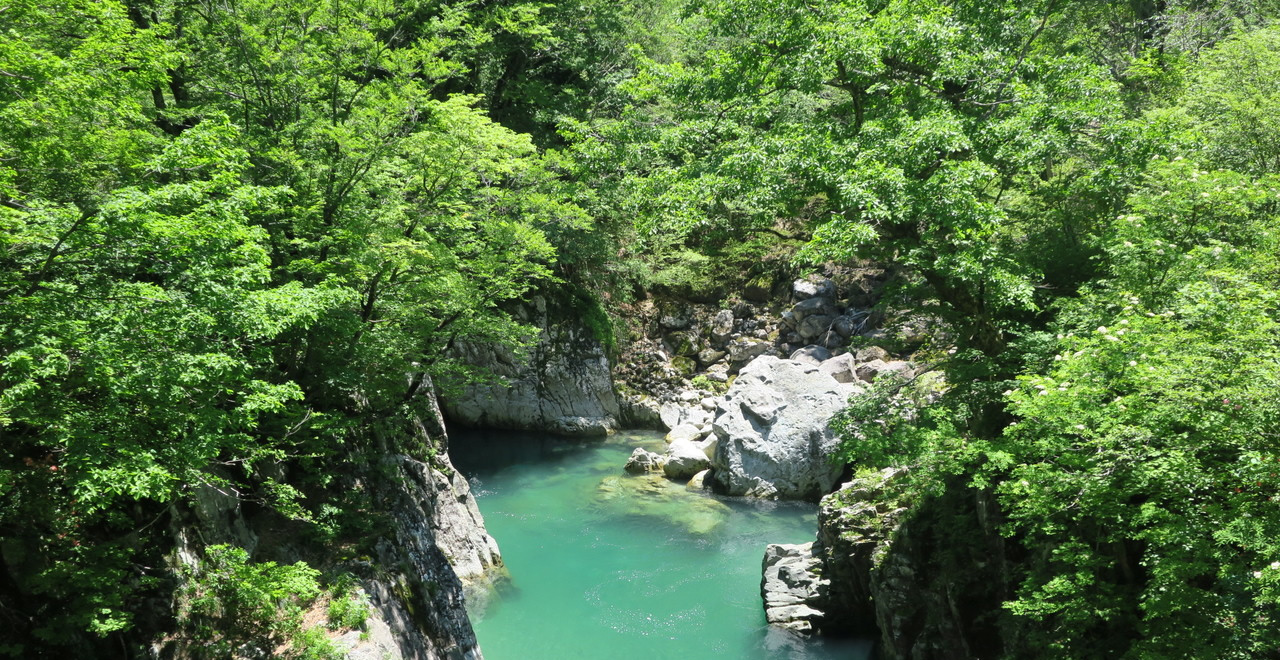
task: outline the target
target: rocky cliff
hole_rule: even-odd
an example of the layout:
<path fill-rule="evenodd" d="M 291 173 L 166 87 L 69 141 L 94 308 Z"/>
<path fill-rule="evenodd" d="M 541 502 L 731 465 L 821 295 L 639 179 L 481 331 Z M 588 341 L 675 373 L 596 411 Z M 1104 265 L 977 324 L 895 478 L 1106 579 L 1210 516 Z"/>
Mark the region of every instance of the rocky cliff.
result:
<path fill-rule="evenodd" d="M 461 344 L 455 347 L 455 357 L 505 380 L 505 384 L 484 384 L 467 386 L 461 393 L 444 397 L 442 404 L 448 421 L 461 427 L 516 430 L 545 431 L 561 435 L 586 437 L 604 435 L 619 428 L 621 413 L 614 391 L 610 362 L 604 344 L 594 331 L 583 323 L 581 315 L 566 306 L 543 297 L 536 297 L 518 308 L 516 315 L 521 321 L 538 328 L 538 337 L 526 356 L 518 356 L 513 350 L 490 344 Z"/>
<path fill-rule="evenodd" d="M 506 575 L 496 542 L 488 535 L 467 481 L 451 466 L 442 418 L 433 396 L 418 397 L 416 413 L 395 423 L 371 427 L 369 441 L 343 461 L 348 471 L 338 476 L 337 488 L 366 493 L 371 509 L 368 514 L 379 521 L 359 544 L 368 554 L 358 557 L 343 556 L 317 544 L 293 524 L 270 512 L 244 507 L 240 499 L 218 489 L 207 486 L 187 505 L 173 507 L 171 530 L 176 543 L 172 566 L 177 574 L 200 565 L 203 547 L 223 544 L 245 549 L 254 560 L 290 563 L 301 560 L 325 572 L 355 575 L 371 610 L 366 634 L 351 633 L 336 640 L 346 657 L 355 660 L 479 660 L 483 657 L 466 612 L 466 597 L 481 597 Z M 189 655 L 181 640 L 170 639 L 153 645 L 152 657 L 179 658 Z M 282 467 L 275 476 L 287 484 L 291 475 Z"/>
<path fill-rule="evenodd" d="M 983 522 L 987 495 L 962 484 L 948 484 L 941 493 L 919 502 L 907 503 L 896 497 L 895 481 L 904 478 L 905 472 L 891 469 L 858 477 L 821 499 L 817 540 L 804 546 L 771 546 L 766 552 L 762 587 L 770 622 L 798 632 L 879 637 L 881 654 L 885 659 L 952 660 L 1002 657 L 1000 604 L 1008 589 L 1000 540 Z M 955 526 L 955 520 L 968 521 L 967 525 Z M 943 524 L 941 511 L 952 524 Z"/>

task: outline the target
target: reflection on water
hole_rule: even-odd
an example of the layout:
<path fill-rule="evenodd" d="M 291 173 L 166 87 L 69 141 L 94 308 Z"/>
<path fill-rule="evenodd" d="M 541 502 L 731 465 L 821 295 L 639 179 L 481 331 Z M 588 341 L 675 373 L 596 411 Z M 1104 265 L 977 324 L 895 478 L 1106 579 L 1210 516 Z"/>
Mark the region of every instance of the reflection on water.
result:
<path fill-rule="evenodd" d="M 482 649 L 488 660 L 698 658 L 819 660 L 868 658 L 867 643 L 803 640 L 766 624 L 759 589 L 762 556 L 767 543 L 795 543 L 813 540 L 817 510 L 812 504 L 766 502 L 709 496 L 661 478 L 623 475 L 622 467 L 635 446 L 661 451 L 664 444 L 658 433 L 631 432 L 596 441 L 571 441 L 535 434 L 459 433 L 452 434 L 450 453 L 456 466 L 470 478 L 489 530 L 498 541 L 512 577 L 512 584 L 472 617 Z"/>

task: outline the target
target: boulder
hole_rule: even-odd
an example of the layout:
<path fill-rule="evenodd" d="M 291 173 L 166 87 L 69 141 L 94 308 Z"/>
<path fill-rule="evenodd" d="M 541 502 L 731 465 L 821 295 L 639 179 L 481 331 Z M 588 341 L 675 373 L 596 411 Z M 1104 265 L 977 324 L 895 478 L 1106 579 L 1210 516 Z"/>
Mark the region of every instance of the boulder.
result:
<path fill-rule="evenodd" d="M 766 547 L 763 563 L 763 574 L 761 586 L 767 621 L 771 624 L 804 634 L 812 633 L 823 618 L 823 613 L 816 607 L 825 599 L 829 581 L 820 578 L 822 560 L 814 551 L 814 542 L 802 544 L 771 544 Z"/>
<path fill-rule="evenodd" d="M 686 489 L 693 491 L 701 491 L 705 489 L 707 479 L 710 474 L 710 469 L 704 469 L 690 478 L 686 485 Z"/>
<path fill-rule="evenodd" d="M 744 298 L 751 301 L 763 303 L 769 301 L 772 295 L 773 281 L 771 277 L 767 275 L 761 275 L 748 281 L 744 286 L 741 293 Z"/>
<path fill-rule="evenodd" d="M 848 315 L 844 315 L 837 318 L 832 326 L 833 330 L 843 338 L 847 339 L 852 336 L 858 334 L 862 326 L 862 318 Z"/>
<path fill-rule="evenodd" d="M 642 448 L 636 448 L 623 468 L 627 473 L 634 474 L 641 474 L 663 472 L 663 465 L 665 460 L 663 456 L 649 451 Z"/>
<path fill-rule="evenodd" d="M 829 375 L 838 382 L 843 383 L 854 383 L 858 381 L 856 373 L 857 361 L 853 354 L 846 353 L 823 361 L 819 366 L 819 371 Z"/>
<path fill-rule="evenodd" d="M 768 353 L 773 349 L 769 342 L 746 339 L 732 341 L 728 347 L 728 357 L 731 369 L 740 368 L 760 356 Z"/>
<path fill-rule="evenodd" d="M 833 356 L 827 348 L 816 345 L 809 345 L 797 350 L 790 355 L 791 360 L 813 365 L 819 365 Z"/>
<path fill-rule="evenodd" d="M 659 410 L 659 417 L 662 424 L 668 430 L 673 429 L 683 422 L 685 408 L 679 404 L 674 402 L 669 402 L 662 405 Z"/>
<path fill-rule="evenodd" d="M 675 427 L 665 436 L 668 443 L 685 442 L 700 439 L 704 432 L 696 425 L 689 423 L 681 423 Z"/>
<path fill-rule="evenodd" d="M 874 359 L 869 362 L 858 365 L 856 369 L 856 373 L 859 379 L 865 382 L 870 383 L 875 381 L 879 377 L 886 374 L 892 374 L 904 372 L 909 372 L 911 368 L 911 363 L 903 361 L 894 361 L 888 362 L 878 359 Z"/>
<path fill-rule="evenodd" d="M 639 394 L 619 393 L 618 400 L 620 411 L 620 422 L 623 427 L 633 429 L 661 429 L 666 428 L 662 422 L 659 407 L 652 397 Z"/>
<path fill-rule="evenodd" d="M 676 479 L 688 479 L 700 472 L 709 468 L 710 462 L 705 452 L 693 442 L 689 440 L 672 441 L 668 449 L 663 469 L 664 474 L 669 478 Z"/>
<path fill-rule="evenodd" d="M 717 446 L 712 464 L 716 482 L 720 489 L 732 495 L 815 500 L 831 490 L 842 468 L 828 460 L 839 442 L 829 427 L 831 418 L 846 406 L 850 396 L 863 390 L 858 384 L 839 382 L 814 366 L 763 355 L 746 366 L 718 405 L 713 426 Z"/>
<path fill-rule="evenodd" d="M 830 330 L 837 317 L 829 315 L 818 314 L 814 315 L 805 316 L 798 326 L 796 331 L 803 340 L 817 340 L 828 333 L 839 336 Z"/>
<path fill-rule="evenodd" d="M 855 353 L 855 357 L 858 362 L 869 362 L 873 360 L 881 360 L 887 362 L 892 360 L 890 353 L 884 348 L 877 346 L 869 346 L 858 349 Z"/>
<path fill-rule="evenodd" d="M 685 378 L 692 377 L 697 371 L 697 361 L 692 358 L 681 356 L 676 356 L 671 359 L 670 364 L 680 376 Z"/>
<path fill-rule="evenodd" d="M 792 295 L 795 300 L 805 300 L 820 297 L 833 299 L 836 295 L 836 286 L 832 280 L 825 278 L 812 277 L 804 280 L 796 280 L 792 286 Z"/>
<path fill-rule="evenodd" d="M 716 345 L 721 346 L 728 340 L 734 329 L 734 315 L 732 310 L 726 309 L 722 309 L 717 312 L 712 321 L 711 328 L 711 336 L 712 340 Z"/>
<path fill-rule="evenodd" d="M 834 302 L 826 298 L 812 298 L 810 299 L 801 301 L 794 306 L 791 311 L 792 316 L 797 323 L 801 322 L 806 318 L 812 316 L 829 316 L 834 318 L 837 314 L 837 310 Z"/>
<path fill-rule="evenodd" d="M 719 362 L 727 356 L 727 352 L 725 351 L 708 348 L 698 352 L 697 359 L 699 365 L 706 367 Z"/>
<path fill-rule="evenodd" d="M 674 331 L 667 334 L 664 339 L 666 347 L 674 358 L 676 356 L 689 357 L 695 356 L 699 351 L 698 338 L 697 334 L 689 331 Z"/>
<path fill-rule="evenodd" d="M 659 320 L 659 324 L 665 328 L 673 330 L 680 330 L 688 328 L 692 325 L 694 317 L 693 310 L 687 306 L 678 304 L 670 304 L 664 308 L 661 312 Z"/>

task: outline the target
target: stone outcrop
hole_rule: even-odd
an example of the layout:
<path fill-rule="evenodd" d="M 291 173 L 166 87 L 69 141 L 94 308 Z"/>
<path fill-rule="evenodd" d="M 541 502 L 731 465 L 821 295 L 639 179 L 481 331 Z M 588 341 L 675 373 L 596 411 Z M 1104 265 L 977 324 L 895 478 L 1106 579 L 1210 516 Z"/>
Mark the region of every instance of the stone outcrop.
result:
<path fill-rule="evenodd" d="M 1000 619 L 982 614 L 998 611 L 1011 586 L 1004 582 L 1002 540 L 997 530 L 989 524 L 987 495 L 963 483 L 949 484 L 942 493 L 908 506 L 894 497 L 892 483 L 904 475 L 900 470 L 890 469 L 856 478 L 820 501 L 818 538 L 812 549 L 820 564 L 817 572 L 827 584 L 818 597 L 805 602 L 823 613 L 817 625 L 823 633 L 879 635 L 881 655 L 888 659 L 935 660 L 1002 657 Z"/>
<path fill-rule="evenodd" d="M 834 415 L 846 406 L 850 396 L 862 390 L 857 384 L 839 382 L 813 365 L 765 356 L 756 359 L 743 370 L 717 406 L 712 429 L 718 441 L 712 465 L 715 482 L 725 493 L 770 498 L 817 499 L 831 490 L 843 468 L 830 460 L 839 440 L 828 425 Z"/>
<path fill-rule="evenodd" d="M 455 347 L 455 356 L 470 365 L 481 367 L 506 380 L 506 384 L 484 384 L 467 386 L 459 395 L 445 397 L 442 402 L 448 421 L 463 427 L 539 431 L 578 437 L 602 436 L 617 429 L 624 413 L 614 392 L 609 358 L 599 339 L 568 310 L 563 310 L 539 296 L 516 311 L 519 319 L 540 329 L 537 340 L 525 357 L 517 356 L 512 350 L 490 344 L 462 343 Z M 644 407 L 642 401 L 629 401 L 628 414 L 643 421 L 651 409 Z"/>
<path fill-rule="evenodd" d="M 766 547 L 763 563 L 763 574 L 761 592 L 765 607 L 767 620 L 770 624 L 803 634 L 811 633 L 820 627 L 824 613 L 815 607 L 824 604 L 829 581 L 820 576 L 822 560 L 814 552 L 814 542 L 803 544 L 771 544 Z"/>
<path fill-rule="evenodd" d="M 227 544 L 246 549 L 255 561 L 307 562 L 317 569 L 354 574 L 370 606 L 367 634 L 349 633 L 335 639 L 347 658 L 377 658 L 381 660 L 482 660 L 482 655 L 465 608 L 467 598 L 482 597 L 507 576 L 496 543 L 487 532 L 467 481 L 451 467 L 443 423 L 433 395 L 419 396 L 417 414 L 385 427 L 375 426 L 363 451 L 347 456 L 338 487 L 366 493 L 372 506 L 385 516 L 386 527 L 379 527 L 376 538 L 367 539 L 370 555 L 359 560 L 335 561 L 327 549 L 316 547 L 286 521 L 266 509 L 247 513 L 236 498 L 211 487 L 197 497 L 193 506 L 172 506 L 171 527 L 177 545 L 170 559 L 175 570 L 199 564 L 203 546 Z M 153 657 L 182 657 L 184 640 L 171 636 L 153 645 Z M 288 484 L 289 474 L 279 465 L 271 477 Z"/>

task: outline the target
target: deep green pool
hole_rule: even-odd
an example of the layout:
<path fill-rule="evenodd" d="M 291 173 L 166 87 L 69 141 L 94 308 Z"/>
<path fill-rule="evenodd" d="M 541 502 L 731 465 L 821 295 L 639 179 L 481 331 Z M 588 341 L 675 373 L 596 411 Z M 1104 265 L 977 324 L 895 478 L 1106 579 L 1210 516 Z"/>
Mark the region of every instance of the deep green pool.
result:
<path fill-rule="evenodd" d="M 489 531 L 497 539 L 513 581 L 492 600 L 472 606 L 472 618 L 483 653 L 488 660 L 618 660 L 681 658 L 748 660 L 755 658 L 828 659 L 863 659 L 869 656 L 866 642 L 808 642 L 766 625 L 759 592 L 761 561 L 766 543 L 804 543 L 815 536 L 815 506 L 711 497 L 664 480 L 624 476 L 622 467 L 634 447 L 662 448 L 661 435 L 649 432 L 630 432 L 592 443 L 577 443 L 540 436 L 501 434 L 454 434 L 450 452 L 458 468 L 470 478 Z"/>

